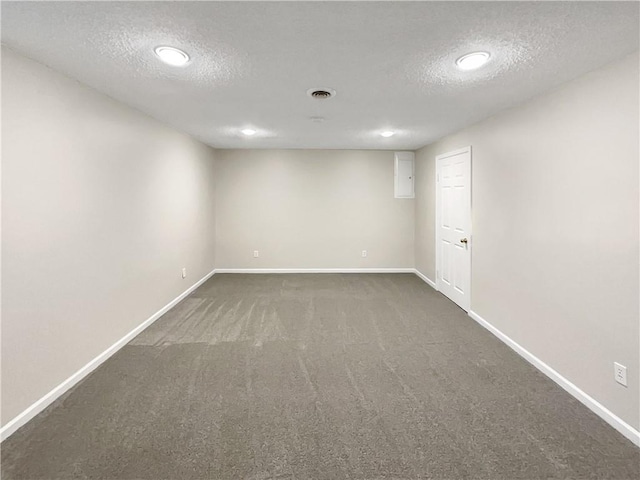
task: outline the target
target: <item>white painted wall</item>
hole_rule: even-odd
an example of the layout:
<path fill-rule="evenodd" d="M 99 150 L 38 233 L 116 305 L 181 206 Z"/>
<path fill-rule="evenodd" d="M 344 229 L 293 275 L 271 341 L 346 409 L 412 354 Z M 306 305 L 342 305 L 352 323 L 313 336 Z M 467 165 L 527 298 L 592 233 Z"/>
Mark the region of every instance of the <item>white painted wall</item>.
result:
<path fill-rule="evenodd" d="M 414 199 L 394 199 L 394 166 L 393 151 L 320 150 L 217 150 L 217 268 L 412 268 L 414 264 Z M 253 258 L 254 249 L 260 252 L 260 258 Z M 368 250 L 368 256 L 362 259 L 361 250 Z"/>
<path fill-rule="evenodd" d="M 213 269 L 215 235 L 214 150 L 97 92 L 2 47 L 2 425 L 6 423 Z M 181 267 L 189 269 L 187 279 L 181 279 Z"/>
<path fill-rule="evenodd" d="M 638 430 L 640 426 L 639 233 L 639 125 L 638 54 L 574 80 L 560 88 L 425 147 L 417 152 L 416 267 L 426 276 L 435 280 L 435 156 L 470 144 L 473 149 L 472 215 L 473 235 L 471 309 Z M 629 387 L 622 387 L 613 381 L 613 361 L 628 366 Z"/>
<path fill-rule="evenodd" d="M 2 53 L 2 214 L 2 421 L 3 425 L 199 279 L 216 265 L 220 268 L 403 268 L 415 266 L 430 278 L 435 279 L 435 155 L 469 145 L 473 146 L 473 224 L 472 309 L 636 428 L 640 427 L 639 399 L 638 218 L 638 57 L 608 66 L 418 151 L 416 200 L 393 199 L 393 152 L 321 150 L 219 150 L 213 150 L 68 78 L 3 48 Z M 629 388 L 613 383 L 613 360 L 629 366 Z M 183 265 L 190 271 L 186 281 L 179 277 Z"/>

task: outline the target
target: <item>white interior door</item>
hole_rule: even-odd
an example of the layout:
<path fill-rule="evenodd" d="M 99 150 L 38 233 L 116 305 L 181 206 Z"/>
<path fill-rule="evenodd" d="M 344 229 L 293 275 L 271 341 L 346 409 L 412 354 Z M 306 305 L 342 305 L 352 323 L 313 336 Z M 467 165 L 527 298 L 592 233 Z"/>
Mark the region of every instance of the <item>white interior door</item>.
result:
<path fill-rule="evenodd" d="M 466 148 L 441 155 L 436 157 L 436 288 L 466 311 L 470 310 L 471 256 L 471 146 Z"/>

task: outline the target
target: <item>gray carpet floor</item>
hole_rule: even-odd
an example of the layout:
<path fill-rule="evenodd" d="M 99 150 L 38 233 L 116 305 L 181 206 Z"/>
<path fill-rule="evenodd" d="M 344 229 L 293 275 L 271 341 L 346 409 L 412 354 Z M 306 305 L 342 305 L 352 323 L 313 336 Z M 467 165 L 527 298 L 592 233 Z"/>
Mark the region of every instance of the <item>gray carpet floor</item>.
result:
<path fill-rule="evenodd" d="M 473 321 L 462 310 L 411 274 L 226 275 L 214 276 L 2 445 L 2 479 L 343 479 L 500 479 L 581 478 L 640 479 L 640 450 Z"/>

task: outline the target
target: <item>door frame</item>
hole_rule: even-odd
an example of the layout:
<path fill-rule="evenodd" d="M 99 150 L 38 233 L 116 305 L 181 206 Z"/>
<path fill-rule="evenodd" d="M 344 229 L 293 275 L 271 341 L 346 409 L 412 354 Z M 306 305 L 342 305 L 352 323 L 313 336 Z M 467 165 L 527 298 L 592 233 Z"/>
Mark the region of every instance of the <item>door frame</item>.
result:
<path fill-rule="evenodd" d="M 468 311 L 471 311 L 471 294 L 472 272 L 473 238 L 472 230 L 473 218 L 472 212 L 473 208 L 472 182 L 473 174 L 472 145 L 435 156 L 435 174 L 436 202 L 435 206 L 436 210 L 435 215 L 435 251 L 436 261 L 435 290 L 440 291 L 440 240 L 440 231 L 439 233 L 441 195 L 439 186 L 440 166 L 440 160 L 453 156 L 465 153 L 469 153 L 469 241 L 468 245 L 469 251 L 469 294 Z"/>

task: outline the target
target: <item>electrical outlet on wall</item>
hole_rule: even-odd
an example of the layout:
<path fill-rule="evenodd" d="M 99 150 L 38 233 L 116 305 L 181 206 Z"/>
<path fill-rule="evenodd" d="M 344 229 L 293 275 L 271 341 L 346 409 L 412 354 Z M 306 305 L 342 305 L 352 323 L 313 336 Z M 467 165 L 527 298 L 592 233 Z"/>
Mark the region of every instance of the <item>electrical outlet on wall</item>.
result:
<path fill-rule="evenodd" d="M 364 258 L 365 257 L 367 257 L 367 250 L 362 250 L 361 256 Z"/>
<path fill-rule="evenodd" d="M 187 270 L 186 268 L 182 268 L 181 274 L 183 279 L 186 278 L 187 274 Z"/>
<path fill-rule="evenodd" d="M 622 385 L 626 387 L 627 385 L 627 370 L 626 366 L 624 366 L 616 362 L 614 362 L 614 375 L 615 381 Z"/>
<path fill-rule="evenodd" d="M 259 256 L 259 252 L 258 250 L 254 250 L 253 252 L 253 256 L 254 258 L 258 258 Z"/>

